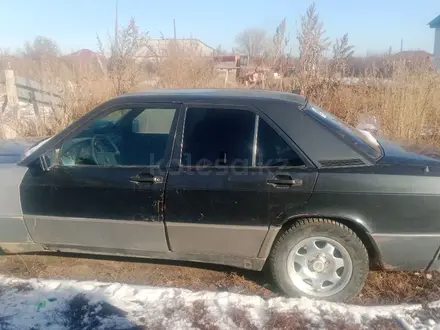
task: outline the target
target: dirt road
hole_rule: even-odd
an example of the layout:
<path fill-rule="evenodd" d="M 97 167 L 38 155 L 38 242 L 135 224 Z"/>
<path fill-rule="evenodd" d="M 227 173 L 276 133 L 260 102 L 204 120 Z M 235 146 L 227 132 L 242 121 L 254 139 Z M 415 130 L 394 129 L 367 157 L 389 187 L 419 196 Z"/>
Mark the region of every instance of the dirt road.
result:
<path fill-rule="evenodd" d="M 225 291 L 246 294 L 257 294 L 264 297 L 271 297 L 279 295 L 277 291 L 271 284 L 269 276 L 263 273 L 254 272 L 225 267 L 195 263 L 182 263 L 167 261 L 156 261 L 141 259 L 83 256 L 84 255 L 22 255 L 0 256 L 0 273 L 4 275 L 26 278 L 32 277 L 58 279 L 94 280 L 168 287 L 178 287 L 196 290 Z M 372 271 L 362 292 L 352 303 L 366 305 L 428 302 L 440 299 L 440 275 L 436 273 L 425 274 L 398 272 L 388 273 Z"/>

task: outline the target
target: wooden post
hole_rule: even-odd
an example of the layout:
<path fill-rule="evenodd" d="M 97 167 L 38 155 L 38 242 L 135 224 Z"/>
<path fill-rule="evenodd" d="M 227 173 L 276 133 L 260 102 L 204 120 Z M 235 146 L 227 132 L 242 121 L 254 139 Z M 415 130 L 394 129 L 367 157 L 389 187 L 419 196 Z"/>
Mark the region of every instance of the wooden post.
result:
<path fill-rule="evenodd" d="M 227 83 L 229 78 L 229 69 L 226 69 L 225 72 L 224 88 L 225 87 L 227 87 Z"/>
<path fill-rule="evenodd" d="M 18 107 L 19 109 L 19 103 L 17 89 L 15 82 L 15 78 L 14 71 L 12 70 L 6 70 L 4 71 L 5 81 L 5 85 L 7 100 L 8 107 L 12 108 L 12 112 L 15 120 L 19 118 Z"/>

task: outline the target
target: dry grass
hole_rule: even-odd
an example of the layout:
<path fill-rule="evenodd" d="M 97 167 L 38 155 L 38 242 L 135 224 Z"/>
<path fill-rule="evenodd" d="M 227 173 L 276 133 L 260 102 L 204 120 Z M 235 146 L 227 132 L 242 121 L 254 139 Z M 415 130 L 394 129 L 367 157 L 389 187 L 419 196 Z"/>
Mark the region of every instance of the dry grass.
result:
<path fill-rule="evenodd" d="M 245 310 L 237 307 L 233 307 L 228 310 L 228 315 L 238 329 L 249 330 L 258 330 L 258 329 L 252 321 L 250 317 L 248 312 Z"/>
<path fill-rule="evenodd" d="M 188 312 L 190 316 L 189 318 L 191 321 L 193 328 L 203 330 L 219 330 L 218 326 L 214 325 L 215 321 L 214 317 L 210 313 L 207 309 L 204 301 L 199 300 L 194 302 L 192 306 Z"/>
<path fill-rule="evenodd" d="M 360 84 L 356 86 L 334 86 L 317 98 L 319 103 L 349 123 L 355 124 L 360 113 L 370 113 L 377 117 L 381 125 L 384 135 L 401 140 L 421 140 L 421 133 L 424 125 L 428 124 L 434 126 L 438 125 L 440 118 L 438 110 L 440 106 L 440 75 L 429 70 L 428 66 L 409 69 L 402 62 L 393 63 L 394 68 L 392 80 L 389 84 L 383 80 L 371 80 L 371 84 Z M 432 142 L 439 143 L 436 137 Z"/>
<path fill-rule="evenodd" d="M 193 290 L 226 291 L 236 293 L 258 295 L 262 297 L 275 297 L 280 294 L 263 273 L 234 269 L 212 265 L 165 261 L 155 261 L 139 259 L 108 257 L 88 257 L 72 255 L 28 255 L 16 256 L 0 256 L 0 267 L 2 275 L 24 278 L 36 278 L 91 280 L 114 282 L 119 282 L 167 287 L 179 287 Z M 440 274 L 435 272 L 429 274 L 429 276 L 407 272 L 387 272 L 376 271 L 371 272 L 361 293 L 349 303 L 361 305 L 385 305 L 405 303 L 419 303 L 423 304 L 440 299 Z"/>
<path fill-rule="evenodd" d="M 379 271 L 375 272 L 370 272 L 366 283 L 360 295 L 352 300 L 353 303 L 366 305 L 389 304 L 412 303 L 424 303 L 440 299 L 440 276 L 437 272 L 429 273 L 430 280 L 427 278 L 427 274 L 423 274 L 407 272 L 386 272 Z"/>
<path fill-rule="evenodd" d="M 373 59 L 365 73 L 353 72 L 362 82 L 349 85 L 341 82 L 340 77 L 352 78 L 348 69 L 353 48 L 346 34 L 333 45 L 333 59 L 325 59 L 324 52 L 330 45 L 316 7 L 311 5 L 301 20 L 301 26 L 297 36 L 299 44 L 299 59 L 283 58 L 273 52 L 273 48 L 278 50 L 285 41 L 284 31 L 277 29 L 274 35 L 274 43 L 264 53 L 270 54 L 258 60 L 263 67 L 283 62 L 295 63 L 293 76 L 279 81 L 268 80 L 262 85 L 266 88 L 292 92 L 299 90 L 313 101 L 334 113 L 351 124 L 355 124 L 361 112 L 375 115 L 380 123 L 384 134 L 392 139 L 428 142 L 439 145 L 440 137 L 432 137 L 427 141 L 421 137 L 422 128 L 427 124 L 434 126 L 440 123 L 440 74 L 433 72 L 431 63 L 414 58 L 409 62 L 389 54 Z M 19 75 L 37 80 L 44 85 L 56 86 L 63 99 L 63 106 L 52 114 L 51 118 L 42 118 L 36 121 L 23 121 L 12 123 L 21 135 L 48 135 L 60 130 L 99 103 L 123 92 L 156 88 L 205 88 L 226 86 L 224 80 L 215 69 L 211 59 L 201 56 L 196 44 L 183 46 L 172 42 L 159 54 L 148 45 L 149 39 L 148 34 L 140 31 L 133 18 L 126 27 L 120 27 L 115 36 L 111 36 L 107 45 L 100 43 L 102 52 L 108 57 L 86 63 L 54 54 L 55 45 L 37 57 L 14 57 L 0 52 L 0 68 L 12 67 Z M 227 87 L 246 87 L 234 82 Z M 138 60 L 141 56 L 148 56 L 148 62 Z"/>
<path fill-rule="evenodd" d="M 391 83 L 375 78 L 375 72 L 366 73 L 364 82 L 353 85 L 343 84 L 333 77 L 323 76 L 308 84 L 306 94 L 313 101 L 327 109 L 351 124 L 356 124 L 360 114 L 368 113 L 376 116 L 385 135 L 394 139 L 439 144 L 439 137 L 433 137 L 428 141 L 422 139 L 421 134 L 424 125 L 436 126 L 440 121 L 440 75 L 431 71 L 428 66 L 418 66 L 410 69 L 402 62 L 394 62 Z M 100 103 L 116 95 L 114 77 L 109 77 L 96 65 L 79 65 L 54 58 L 51 62 L 42 62 L 36 63 L 23 60 L 30 67 L 33 63 L 38 70 L 29 70 L 27 75 L 34 78 L 39 75 L 41 81 L 55 83 L 62 92 L 63 107 L 53 112 L 52 118 L 44 118 L 37 122 L 33 121 L 21 122 L 14 125 L 21 135 L 46 135 L 55 133 Z M 207 59 L 201 59 L 187 51 L 171 50 L 169 56 L 157 62 L 154 66 L 154 71 L 144 74 L 141 82 L 130 87 L 131 91 L 155 88 L 208 88 L 225 87 L 224 80 L 214 68 L 213 63 Z M 302 85 L 297 76 L 279 81 L 268 80 L 265 84 L 265 88 L 287 91 L 297 91 Z M 234 83 L 232 87 L 246 88 L 245 86 Z"/>
<path fill-rule="evenodd" d="M 177 287 L 195 290 L 221 291 L 226 290 L 243 294 L 258 295 L 265 297 L 276 297 L 279 293 L 269 290 L 264 274 L 260 273 L 202 264 L 122 258 L 102 258 L 71 255 L 62 256 L 56 255 L 32 255 L 14 256 L 0 256 L 0 267 L 2 275 L 24 278 L 35 278 L 93 280 L 157 286 L 162 287 Z M 433 276 L 402 272 L 371 272 L 360 295 L 350 302 L 359 305 L 385 305 L 405 303 L 422 303 L 425 309 L 409 312 L 412 318 L 417 317 L 425 323 L 430 319 L 440 323 L 439 308 L 430 308 L 426 303 L 440 299 L 440 273 L 429 273 Z M 177 301 L 161 312 L 166 318 L 183 317 L 196 329 L 217 329 L 216 320 L 204 302 L 199 300 L 188 306 Z M 294 310 L 284 313 L 269 310 L 263 329 L 308 329 L 322 327 L 322 324 L 313 324 L 314 321 L 298 310 Z M 253 330 L 258 328 L 245 306 L 227 309 L 227 315 L 237 329 Z M 357 330 L 361 328 L 345 315 L 322 315 L 325 329 Z M 368 329 L 388 329 L 392 330 L 403 329 L 399 322 L 391 318 L 383 318 L 379 317 L 368 321 Z M 32 288 L 19 283 L 14 289 L 20 291 L 26 291 Z M 164 324 L 149 324 L 149 329 L 165 329 Z"/>
<path fill-rule="evenodd" d="M 370 321 L 368 325 L 369 329 L 374 330 L 381 330 L 385 329 L 390 330 L 403 330 L 403 329 L 399 323 L 394 319 L 381 317 L 378 317 L 371 321 Z"/>
<path fill-rule="evenodd" d="M 270 329 L 308 329 L 310 324 L 310 320 L 305 317 L 302 313 L 296 310 L 297 311 L 292 311 L 288 313 L 281 313 L 273 311 L 269 311 L 269 318 L 265 325 L 265 329 L 269 330 Z"/>

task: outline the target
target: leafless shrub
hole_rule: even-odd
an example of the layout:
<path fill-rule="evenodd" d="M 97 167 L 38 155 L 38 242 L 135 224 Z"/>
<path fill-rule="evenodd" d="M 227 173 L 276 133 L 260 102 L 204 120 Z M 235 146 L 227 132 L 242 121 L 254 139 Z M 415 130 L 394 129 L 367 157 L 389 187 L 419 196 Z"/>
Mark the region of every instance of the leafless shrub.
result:
<path fill-rule="evenodd" d="M 340 75 L 344 76 L 346 67 L 346 62 L 349 58 L 353 56 L 354 50 L 354 46 L 349 43 L 348 34 L 349 33 L 345 33 L 340 39 L 336 39 L 335 43 L 333 45 L 333 56 L 331 66 L 331 74 L 335 74 L 339 73 Z"/>
<path fill-rule="evenodd" d="M 241 32 L 237 35 L 235 40 L 237 47 L 238 51 L 243 54 L 248 55 L 252 58 L 254 57 L 263 55 L 267 49 L 268 43 L 267 35 L 265 30 L 260 29 L 256 28 L 251 28 L 245 30 Z"/>
<path fill-rule="evenodd" d="M 170 42 L 164 53 L 157 61 L 157 74 L 158 80 L 156 86 L 160 88 L 195 88 L 218 87 L 224 87 L 224 82 L 218 77 L 219 75 L 215 68 L 214 63 L 211 59 L 201 56 L 196 44 L 191 42 L 184 47 L 176 42 Z"/>
<path fill-rule="evenodd" d="M 132 17 L 127 27 L 118 28 L 114 36 L 109 38 L 109 51 L 106 50 L 99 36 L 97 37 L 100 50 L 103 56 L 108 55 L 108 64 L 105 73 L 112 83 L 116 94 L 121 94 L 132 90 L 140 81 L 144 73 L 144 61 L 142 57 L 143 51 L 148 42 L 148 34 L 141 31 Z"/>
<path fill-rule="evenodd" d="M 32 43 L 28 42 L 25 43 L 24 48 L 23 55 L 30 58 L 35 59 L 47 58 L 54 57 L 60 57 L 61 53 L 59 45 L 52 39 L 44 36 L 37 36 Z"/>
<path fill-rule="evenodd" d="M 306 14 L 301 17 L 301 27 L 297 37 L 299 44 L 299 50 L 300 54 L 299 61 L 299 71 L 298 73 L 301 92 L 306 95 L 310 93 L 314 83 L 319 80 L 320 69 L 324 56 L 330 45 L 329 39 L 324 36 L 325 32 L 323 24 L 320 20 L 314 3 L 308 7 Z"/>

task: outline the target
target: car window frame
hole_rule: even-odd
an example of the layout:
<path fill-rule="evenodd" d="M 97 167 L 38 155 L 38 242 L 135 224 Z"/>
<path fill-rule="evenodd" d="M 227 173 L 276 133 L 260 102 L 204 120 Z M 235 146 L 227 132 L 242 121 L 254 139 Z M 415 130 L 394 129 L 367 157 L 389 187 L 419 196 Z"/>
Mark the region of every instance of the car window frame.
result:
<path fill-rule="evenodd" d="M 172 158 L 173 151 L 176 138 L 179 117 L 182 110 L 182 104 L 170 101 L 171 102 L 135 102 L 116 104 L 104 109 L 94 116 L 91 117 L 86 121 L 82 123 L 68 133 L 53 146 L 43 152 L 43 156 L 46 152 L 56 151 L 56 158 L 51 168 L 69 169 L 74 168 L 103 168 L 107 169 L 112 168 L 161 168 L 161 166 L 168 166 Z M 174 109 L 175 113 L 168 138 L 167 145 L 164 154 L 164 162 L 159 165 L 106 165 L 76 164 L 72 166 L 62 165 L 60 162 L 60 156 L 59 152 L 65 142 L 88 128 L 97 120 L 106 116 L 115 111 L 126 109 L 136 108 L 134 107 L 141 107 L 146 109 L 151 108 L 155 109 L 159 108 L 170 109 Z M 129 112 L 120 119 L 126 118 L 131 113 Z"/>
<path fill-rule="evenodd" d="M 173 161 L 176 166 L 183 169 L 198 169 L 202 168 L 211 169 L 239 168 L 256 169 L 303 169 L 307 168 L 311 169 L 315 169 L 316 167 L 306 155 L 287 134 L 280 129 L 268 115 L 259 109 L 253 106 L 243 105 L 234 105 L 226 103 L 186 103 L 182 106 L 181 117 L 179 121 L 179 140 L 175 143 L 180 145 Z M 182 164 L 183 146 L 184 142 L 185 126 L 187 112 L 189 108 L 216 109 L 223 109 L 238 110 L 252 112 L 255 116 L 251 164 L 250 166 L 226 165 L 212 165 L 208 166 L 194 165 L 186 165 Z M 298 166 L 257 166 L 256 161 L 258 141 L 258 132 L 260 119 L 263 119 L 298 156 L 303 161 L 304 165 Z"/>

